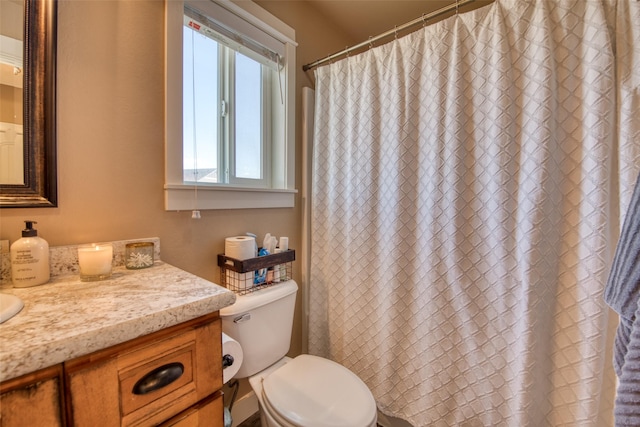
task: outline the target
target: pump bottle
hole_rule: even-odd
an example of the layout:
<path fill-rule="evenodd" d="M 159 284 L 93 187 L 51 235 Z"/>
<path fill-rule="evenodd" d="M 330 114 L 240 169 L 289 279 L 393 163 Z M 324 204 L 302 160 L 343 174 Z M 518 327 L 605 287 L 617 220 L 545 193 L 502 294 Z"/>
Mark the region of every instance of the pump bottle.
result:
<path fill-rule="evenodd" d="M 37 230 L 33 228 L 34 221 L 27 220 L 25 223 L 26 227 L 22 232 L 22 237 L 14 242 L 10 248 L 12 279 L 14 287 L 21 288 L 34 286 L 46 283 L 50 280 L 49 246 L 47 241 L 37 236 Z"/>

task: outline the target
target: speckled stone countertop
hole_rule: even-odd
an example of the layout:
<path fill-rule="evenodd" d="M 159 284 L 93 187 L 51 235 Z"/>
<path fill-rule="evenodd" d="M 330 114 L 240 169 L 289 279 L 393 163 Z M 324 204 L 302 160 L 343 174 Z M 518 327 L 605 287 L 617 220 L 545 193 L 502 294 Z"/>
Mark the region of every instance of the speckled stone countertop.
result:
<path fill-rule="evenodd" d="M 0 382 L 9 379 L 99 350 L 211 313 L 234 303 L 236 295 L 227 289 L 156 259 L 154 266 L 140 270 L 129 270 L 120 266 L 115 268 L 110 279 L 94 282 L 81 282 L 77 274 L 54 276 L 48 284 L 27 288 L 4 288 L 1 292 L 16 295 L 24 301 L 24 307 L 20 313 L 0 325 Z"/>

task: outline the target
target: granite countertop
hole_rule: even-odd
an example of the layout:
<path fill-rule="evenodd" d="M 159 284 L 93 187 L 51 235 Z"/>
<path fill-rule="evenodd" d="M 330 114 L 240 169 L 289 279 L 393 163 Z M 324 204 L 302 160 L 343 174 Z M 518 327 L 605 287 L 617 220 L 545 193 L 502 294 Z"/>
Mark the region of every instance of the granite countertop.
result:
<path fill-rule="evenodd" d="M 227 289 L 163 262 L 157 260 L 152 267 L 140 270 L 128 270 L 122 266 L 114 268 L 111 279 L 94 282 L 81 282 L 77 274 L 69 274 L 53 277 L 49 283 L 29 288 L 16 288 L 2 289 L 3 293 L 16 295 L 24 301 L 24 307 L 20 313 L 0 325 L 0 382 L 9 379 L 99 350 L 211 313 L 234 303 L 236 295 Z"/>

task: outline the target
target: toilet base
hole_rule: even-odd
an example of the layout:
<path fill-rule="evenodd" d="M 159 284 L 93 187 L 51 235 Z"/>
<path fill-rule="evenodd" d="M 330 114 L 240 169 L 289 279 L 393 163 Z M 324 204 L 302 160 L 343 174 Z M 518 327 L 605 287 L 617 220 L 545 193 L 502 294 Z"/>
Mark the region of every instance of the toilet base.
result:
<path fill-rule="evenodd" d="M 292 359 L 288 357 L 284 357 L 273 365 L 253 376 L 248 378 L 250 384 L 258 400 L 261 423 L 262 427 L 296 427 L 290 424 L 277 422 L 265 407 L 265 404 L 263 394 L 263 387 L 262 383 L 263 379 L 271 373 L 287 363 Z"/>

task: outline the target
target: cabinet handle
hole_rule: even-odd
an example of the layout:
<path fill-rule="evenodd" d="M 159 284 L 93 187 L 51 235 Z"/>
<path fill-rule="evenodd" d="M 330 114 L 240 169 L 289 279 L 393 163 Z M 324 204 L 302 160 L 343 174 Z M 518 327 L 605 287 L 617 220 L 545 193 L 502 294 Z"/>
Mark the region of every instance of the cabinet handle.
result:
<path fill-rule="evenodd" d="M 184 370 L 184 366 L 182 363 L 174 362 L 159 367 L 150 372 L 135 383 L 132 392 L 137 395 L 143 395 L 164 387 L 170 384 L 182 376 Z"/>

